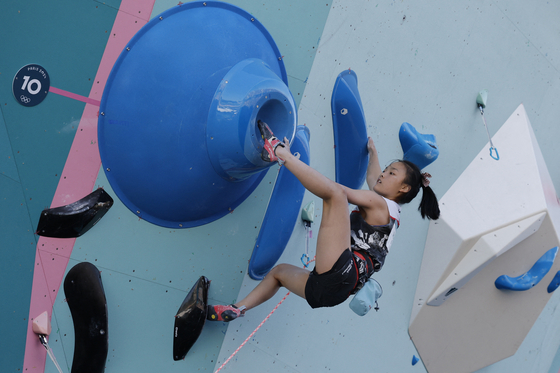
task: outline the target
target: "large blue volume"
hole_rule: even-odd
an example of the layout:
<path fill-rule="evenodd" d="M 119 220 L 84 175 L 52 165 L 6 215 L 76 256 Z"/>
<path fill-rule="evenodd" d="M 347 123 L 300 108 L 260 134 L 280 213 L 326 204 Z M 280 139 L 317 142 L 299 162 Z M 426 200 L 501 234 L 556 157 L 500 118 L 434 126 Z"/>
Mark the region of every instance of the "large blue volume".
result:
<path fill-rule="evenodd" d="M 365 118 L 359 93 L 356 73 L 350 70 L 346 70 L 338 75 L 333 90 L 331 103 L 335 149 L 335 162 L 336 182 L 353 189 L 361 189 L 366 177 L 367 166 L 369 161 L 369 155 L 367 149 L 367 141 L 368 141 Z"/>
<path fill-rule="evenodd" d="M 262 280 L 276 263 L 282 254 L 290 238 L 295 225 L 298 219 L 305 189 L 301 183 L 286 167 L 282 167 L 279 171 L 255 246 L 249 264 L 248 273 L 251 278 L 257 280 Z M 299 125 L 290 148 L 293 154 L 298 153 L 302 161 L 309 165 L 310 160 L 309 141 L 310 135 L 307 127 Z"/>
<path fill-rule="evenodd" d="M 271 36 L 259 21 L 240 8 L 218 1 L 195 1 L 174 7 L 154 18 L 134 36 L 120 55 L 111 72 L 102 98 L 98 126 L 99 147 L 103 168 L 116 195 L 136 216 L 158 225 L 176 228 L 186 228 L 209 223 L 231 212 L 250 195 L 260 182 L 271 165 L 260 158 L 263 143 L 256 124 L 259 119 L 265 121 L 279 138 L 293 139 L 297 122 L 295 104 L 287 85 L 287 76 L 281 55 Z"/>

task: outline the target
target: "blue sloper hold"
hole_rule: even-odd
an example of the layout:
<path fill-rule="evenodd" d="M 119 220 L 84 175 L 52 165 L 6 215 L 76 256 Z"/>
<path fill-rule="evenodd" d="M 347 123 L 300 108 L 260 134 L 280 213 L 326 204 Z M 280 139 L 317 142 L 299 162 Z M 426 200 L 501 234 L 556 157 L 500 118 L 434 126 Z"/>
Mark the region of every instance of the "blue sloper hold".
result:
<path fill-rule="evenodd" d="M 419 358 L 414 355 L 413 354 L 412 363 L 413 366 L 417 364 L 419 360 Z"/>
<path fill-rule="evenodd" d="M 248 271 L 249 276 L 255 280 L 262 280 L 269 271 L 273 268 L 285 249 L 298 218 L 305 191 L 305 189 L 299 180 L 285 167 L 281 167 L 277 177 L 261 227 L 249 262 Z M 300 160 L 309 165 L 310 159 L 309 141 L 310 137 L 309 129 L 305 126 L 298 124 L 294 140 L 290 146 L 291 152 L 300 154 Z"/>
<path fill-rule="evenodd" d="M 439 155 L 439 148 L 438 148 L 435 136 L 431 134 L 422 134 L 417 131 L 414 126 L 407 122 L 405 122 L 400 126 L 399 137 L 404 154 L 403 159 L 411 162 L 417 165 L 421 170 L 436 160 Z"/>
<path fill-rule="evenodd" d="M 506 275 L 502 275 L 496 279 L 495 284 L 496 288 L 503 290 L 524 291 L 536 286 L 550 270 L 557 254 L 559 248 L 558 246 L 549 250 L 534 264 L 532 268 L 523 275 L 513 278 Z"/>
<path fill-rule="evenodd" d="M 367 149 L 368 140 L 364 113 L 358 87 L 357 74 L 351 70 L 345 70 L 338 75 L 333 90 L 331 100 L 331 107 L 333 118 L 333 132 L 335 147 L 335 176 L 336 182 L 352 189 L 360 189 L 365 182 L 369 155 Z"/>
<path fill-rule="evenodd" d="M 549 285 L 547 289 L 548 293 L 551 293 L 557 289 L 560 285 L 560 271 L 558 271 L 553 279 Z"/>

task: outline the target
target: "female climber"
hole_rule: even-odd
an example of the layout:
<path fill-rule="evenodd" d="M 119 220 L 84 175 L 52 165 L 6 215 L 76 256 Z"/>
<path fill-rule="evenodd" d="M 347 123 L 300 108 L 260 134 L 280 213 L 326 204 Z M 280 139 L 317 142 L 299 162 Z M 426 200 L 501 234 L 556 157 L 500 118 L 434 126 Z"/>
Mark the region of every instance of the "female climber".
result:
<path fill-rule="evenodd" d="M 367 173 L 368 190 L 354 190 L 332 181 L 291 154 L 288 139 L 284 138 L 284 142 L 279 141 L 264 122 L 259 121 L 258 125 L 265 143 L 262 155 L 264 160 L 282 163 L 303 185 L 307 190 L 323 200 L 322 218 L 317 238 L 315 267 L 312 271 L 288 264 L 278 264 L 266 276 L 246 297 L 231 305 L 208 305 L 208 320 L 230 321 L 268 300 L 282 287 L 305 299 L 312 308 L 335 306 L 343 302 L 362 287 L 372 274 L 380 270 L 391 245 L 394 233 L 399 224 L 400 205 L 410 202 L 422 188 L 423 194 L 419 208 L 422 218 L 438 219 L 440 212 L 436 196 L 429 186 L 429 173 L 422 174 L 416 165 L 407 161 L 395 161 L 381 171 L 376 149 L 372 139 L 368 138 L 368 150 L 370 157 Z M 348 203 L 356 205 L 358 209 L 348 214 Z"/>

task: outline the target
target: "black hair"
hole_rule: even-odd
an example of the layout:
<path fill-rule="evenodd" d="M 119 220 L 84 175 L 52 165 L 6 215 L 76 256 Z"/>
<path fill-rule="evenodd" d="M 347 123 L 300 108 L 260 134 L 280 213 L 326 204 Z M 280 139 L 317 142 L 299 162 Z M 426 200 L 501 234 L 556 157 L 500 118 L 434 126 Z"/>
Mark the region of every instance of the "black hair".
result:
<path fill-rule="evenodd" d="M 440 215 L 440 211 L 438 201 L 436 196 L 432 189 L 428 186 L 424 187 L 422 174 L 419 168 L 412 162 L 405 160 L 399 160 L 395 162 L 404 163 L 406 170 L 406 175 L 404 181 L 404 183 L 410 186 L 411 188 L 407 193 L 401 194 L 396 202 L 400 204 L 405 204 L 411 202 L 416 197 L 421 187 L 423 190 L 422 199 L 418 208 L 423 218 L 427 217 L 432 220 L 437 220 Z"/>

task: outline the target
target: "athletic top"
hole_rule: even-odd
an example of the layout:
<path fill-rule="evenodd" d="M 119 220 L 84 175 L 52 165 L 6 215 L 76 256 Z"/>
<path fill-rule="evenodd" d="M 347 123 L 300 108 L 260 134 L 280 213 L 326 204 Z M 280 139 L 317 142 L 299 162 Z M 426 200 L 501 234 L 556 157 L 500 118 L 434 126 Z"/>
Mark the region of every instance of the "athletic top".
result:
<path fill-rule="evenodd" d="M 383 197 L 387 204 L 390 216 L 390 222 L 386 225 L 369 225 L 363 218 L 358 208 L 352 211 L 350 218 L 351 222 L 351 249 L 354 251 L 365 251 L 371 258 L 374 264 L 374 272 L 379 271 L 383 265 L 392 243 L 395 232 L 400 223 L 400 206 L 395 202 Z"/>

